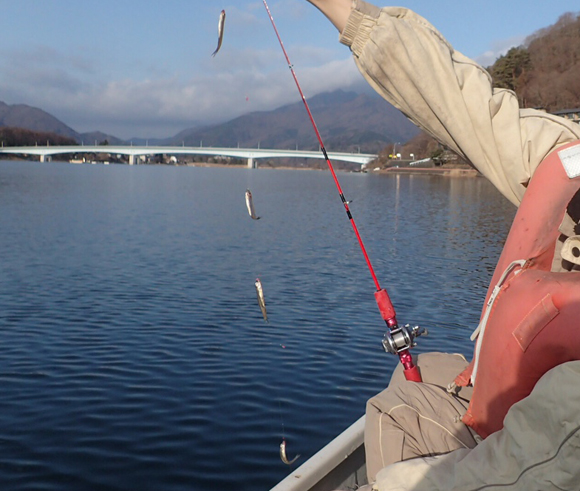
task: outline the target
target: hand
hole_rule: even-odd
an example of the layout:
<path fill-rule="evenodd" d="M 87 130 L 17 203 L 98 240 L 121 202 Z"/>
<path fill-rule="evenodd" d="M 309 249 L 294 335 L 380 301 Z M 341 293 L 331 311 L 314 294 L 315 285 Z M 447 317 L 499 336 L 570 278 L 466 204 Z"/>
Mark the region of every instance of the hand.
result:
<path fill-rule="evenodd" d="M 319 9 L 332 23 L 341 33 L 346 25 L 349 16 L 353 5 L 353 0 L 307 0 L 313 5 Z"/>

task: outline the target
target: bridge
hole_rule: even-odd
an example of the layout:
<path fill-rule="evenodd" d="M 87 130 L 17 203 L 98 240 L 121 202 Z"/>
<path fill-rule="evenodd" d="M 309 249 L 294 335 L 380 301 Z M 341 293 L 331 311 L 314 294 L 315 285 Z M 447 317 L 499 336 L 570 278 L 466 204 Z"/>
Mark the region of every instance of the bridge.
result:
<path fill-rule="evenodd" d="M 232 157 L 246 159 L 248 168 L 257 168 L 256 159 L 289 157 L 294 158 L 325 158 L 321 151 L 313 151 L 247 148 L 166 146 L 101 145 L 43 146 L 37 146 L 0 147 L 0 154 L 14 154 L 26 156 L 38 156 L 41 162 L 52 156 L 62 154 L 78 154 L 82 153 L 91 154 L 100 154 L 123 155 L 128 156 L 129 164 L 133 165 L 136 161 L 136 157 L 156 155 L 206 155 Z M 331 161 L 337 160 L 351 162 L 362 165 L 366 164 L 376 158 L 376 154 L 338 152 L 327 152 Z"/>

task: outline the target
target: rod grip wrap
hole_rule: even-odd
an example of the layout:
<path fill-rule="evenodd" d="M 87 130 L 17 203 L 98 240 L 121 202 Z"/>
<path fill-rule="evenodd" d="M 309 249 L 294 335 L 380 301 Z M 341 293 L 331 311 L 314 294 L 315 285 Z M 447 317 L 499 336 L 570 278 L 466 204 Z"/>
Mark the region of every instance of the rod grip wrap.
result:
<path fill-rule="evenodd" d="M 406 380 L 408 381 L 417 382 L 421 382 L 422 380 L 420 373 L 417 366 L 411 366 L 413 367 L 404 369 L 404 375 Z"/>
<path fill-rule="evenodd" d="M 375 292 L 375 298 L 382 317 L 385 322 L 386 322 L 396 317 L 395 309 L 394 308 L 386 290 L 382 289 Z"/>

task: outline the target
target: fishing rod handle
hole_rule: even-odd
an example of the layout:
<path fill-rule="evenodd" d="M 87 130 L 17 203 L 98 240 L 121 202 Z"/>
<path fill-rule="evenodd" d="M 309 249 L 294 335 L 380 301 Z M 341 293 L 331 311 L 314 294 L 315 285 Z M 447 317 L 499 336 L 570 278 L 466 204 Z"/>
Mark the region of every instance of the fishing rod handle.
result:
<path fill-rule="evenodd" d="M 387 324 L 389 328 L 397 327 L 396 315 L 395 310 L 388 294 L 384 288 L 375 292 L 375 298 L 380 312 L 383 319 Z"/>
<path fill-rule="evenodd" d="M 411 355 L 408 350 L 407 351 L 399 353 L 400 360 L 404 367 L 404 376 L 407 381 L 418 382 L 422 382 L 421 376 L 417 366 L 413 362 Z"/>
<path fill-rule="evenodd" d="M 388 349 L 388 346 L 383 341 L 384 350 L 397 354 L 404 367 L 404 376 L 407 381 L 421 382 L 422 380 L 419 370 L 414 364 L 409 349 L 413 344 L 413 340 L 415 336 L 419 335 L 418 331 L 413 330 L 408 336 L 409 338 L 403 349 Z M 401 331 L 404 333 L 408 332 L 406 328 L 399 328 L 396 318 L 396 313 L 386 289 L 381 289 L 375 292 L 375 299 L 379 308 L 382 317 L 389 329 L 390 333 Z"/>

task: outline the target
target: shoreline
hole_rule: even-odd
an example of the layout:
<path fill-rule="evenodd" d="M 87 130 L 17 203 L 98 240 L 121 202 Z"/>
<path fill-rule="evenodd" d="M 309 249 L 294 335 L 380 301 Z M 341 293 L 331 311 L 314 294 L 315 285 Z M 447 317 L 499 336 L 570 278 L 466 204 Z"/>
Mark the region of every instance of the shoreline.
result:
<path fill-rule="evenodd" d="M 390 167 L 392 168 L 383 169 L 375 172 L 379 174 L 390 174 L 394 173 L 401 174 L 413 174 L 436 175 L 440 175 L 454 177 L 478 177 L 482 175 L 476 169 L 470 168 L 437 168 L 433 167 L 429 168 L 410 167 L 398 168 Z"/>
<path fill-rule="evenodd" d="M 360 171 L 356 170 L 334 169 L 338 172 L 357 173 L 363 173 L 373 175 L 404 174 L 411 175 L 434 175 L 448 177 L 479 177 L 483 176 L 475 169 L 471 168 L 452 168 L 430 167 L 390 167 L 374 170 Z M 224 163 L 191 162 L 185 163 L 170 164 L 154 163 L 136 164 L 139 165 L 163 165 L 189 167 L 224 168 L 233 168 L 246 169 L 246 165 L 235 165 Z M 306 171 L 314 171 L 321 172 L 328 171 L 328 168 L 281 166 L 265 166 L 261 167 L 258 165 L 257 169 L 264 170 L 283 170 Z M 64 160 L 61 162 L 72 163 L 82 163 Z M 91 163 L 109 164 L 109 162 L 90 162 Z M 0 159 L 1 160 L 22 160 L 20 159 Z M 119 163 L 122 165 L 128 165 L 125 163 Z M 110 162 L 112 164 L 117 162 Z"/>
<path fill-rule="evenodd" d="M 247 166 L 243 165 L 234 165 L 230 164 L 212 163 L 201 162 L 197 163 L 176 164 L 179 166 L 194 167 L 205 167 L 228 168 L 240 168 L 247 169 Z M 264 170 L 294 170 L 323 171 L 328 169 L 321 169 L 309 167 L 276 166 L 275 167 L 269 166 L 261 167 L 259 166 L 255 169 Z"/>
<path fill-rule="evenodd" d="M 470 168 L 456 168 L 414 167 L 389 167 L 389 168 L 365 172 L 369 174 L 383 175 L 388 174 L 413 174 L 434 175 L 450 177 L 480 177 L 481 175 L 476 169 Z M 299 167 L 286 166 L 264 167 L 257 166 L 258 170 L 287 170 L 310 171 L 327 171 L 327 168 Z M 201 162 L 197 163 L 179 164 L 191 167 L 211 167 L 234 168 L 247 168 L 244 166 L 234 166 L 230 164 L 212 163 Z M 360 173 L 357 171 L 341 171 L 339 172 Z"/>

